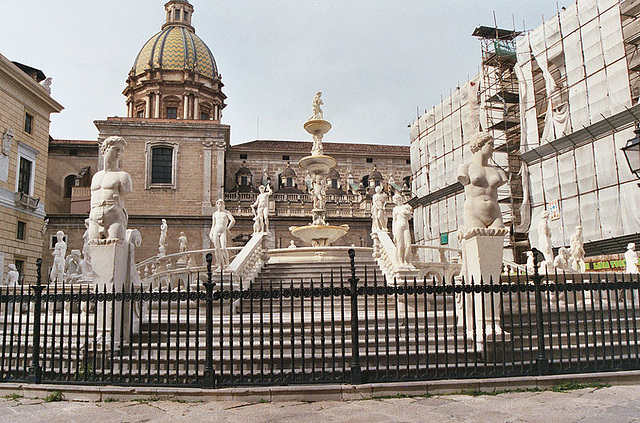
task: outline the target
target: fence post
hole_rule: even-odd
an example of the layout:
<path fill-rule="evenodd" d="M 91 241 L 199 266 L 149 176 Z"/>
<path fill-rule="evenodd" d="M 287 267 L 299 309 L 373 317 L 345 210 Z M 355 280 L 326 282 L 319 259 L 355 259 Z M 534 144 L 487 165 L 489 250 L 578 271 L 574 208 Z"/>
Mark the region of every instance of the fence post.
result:
<path fill-rule="evenodd" d="M 207 281 L 204 285 L 206 290 L 206 359 L 203 383 L 204 387 L 211 388 L 215 388 L 215 372 L 213 368 L 213 288 L 215 284 L 212 281 L 212 263 L 213 257 L 211 253 L 206 254 L 207 272 Z"/>
<path fill-rule="evenodd" d="M 35 286 L 31 286 L 35 295 L 34 311 L 33 332 L 32 365 L 30 379 L 30 380 L 37 384 L 42 383 L 42 368 L 40 364 L 40 348 L 41 326 L 41 310 L 42 292 L 43 288 L 41 280 L 41 275 L 42 259 L 38 258 L 36 262 L 37 278 Z"/>
<path fill-rule="evenodd" d="M 538 259 L 540 251 L 535 248 L 532 248 L 532 252 L 534 256 L 534 274 L 532 277 L 535 289 L 536 324 L 538 351 L 538 355 L 536 359 L 537 369 L 539 375 L 544 375 L 549 373 L 549 361 L 546 356 L 544 336 L 544 328 L 541 291 L 541 283 L 543 276 L 539 274 L 538 263 Z"/>
<path fill-rule="evenodd" d="M 351 326 L 352 348 L 351 371 L 351 383 L 355 385 L 361 383 L 361 369 L 359 351 L 359 324 L 357 295 L 357 284 L 359 280 L 356 276 L 355 259 L 355 249 L 349 249 L 348 252 L 350 258 L 351 276 L 349 279 L 351 291 Z"/>

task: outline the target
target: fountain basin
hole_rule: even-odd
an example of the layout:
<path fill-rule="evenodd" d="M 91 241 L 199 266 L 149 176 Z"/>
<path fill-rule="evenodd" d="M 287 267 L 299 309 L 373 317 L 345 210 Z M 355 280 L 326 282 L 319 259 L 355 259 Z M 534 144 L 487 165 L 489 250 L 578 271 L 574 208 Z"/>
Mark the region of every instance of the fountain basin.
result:
<path fill-rule="evenodd" d="M 334 225 L 306 225 L 308 226 L 296 227 L 290 227 L 291 234 L 314 247 L 328 246 L 342 237 L 347 233 L 349 229 L 348 225 L 332 226 Z"/>
<path fill-rule="evenodd" d="M 332 126 L 329 121 L 318 119 L 307 120 L 303 126 L 305 130 L 309 133 L 313 135 L 323 135 L 331 130 Z"/>
<path fill-rule="evenodd" d="M 324 155 L 314 155 L 310 156 L 303 157 L 299 162 L 299 166 L 313 174 L 327 175 L 331 169 L 332 169 L 337 165 L 337 161 L 332 157 Z"/>

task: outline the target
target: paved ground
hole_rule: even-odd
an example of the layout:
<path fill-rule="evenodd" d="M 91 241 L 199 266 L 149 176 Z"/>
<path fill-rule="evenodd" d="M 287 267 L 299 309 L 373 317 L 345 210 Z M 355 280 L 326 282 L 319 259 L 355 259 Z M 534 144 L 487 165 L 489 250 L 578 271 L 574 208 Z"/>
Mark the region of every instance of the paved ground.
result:
<path fill-rule="evenodd" d="M 88 402 L 46 402 L 40 399 L 0 399 L 0 422 L 15 423 L 30 422 L 64 423 L 79 422 L 120 422 L 124 423 L 151 422 L 198 422 L 279 422 L 313 423 L 352 422 L 380 423 L 395 422 L 484 422 L 596 422 L 601 423 L 640 422 L 640 384 L 596 389 L 591 388 L 564 392 L 515 392 L 496 395 L 447 395 L 428 397 L 375 399 L 371 400 L 345 401 L 258 403 L 225 402 L 189 403 L 170 401 Z"/>

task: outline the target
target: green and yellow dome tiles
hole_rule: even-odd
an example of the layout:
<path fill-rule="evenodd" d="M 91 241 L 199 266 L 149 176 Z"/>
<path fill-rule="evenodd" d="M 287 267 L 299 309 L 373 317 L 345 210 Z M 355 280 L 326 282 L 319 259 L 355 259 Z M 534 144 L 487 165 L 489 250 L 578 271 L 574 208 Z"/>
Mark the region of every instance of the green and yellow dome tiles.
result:
<path fill-rule="evenodd" d="M 185 27 L 179 26 L 170 26 L 149 39 L 138 54 L 133 67 L 133 72 L 137 76 L 149 69 L 176 70 L 194 70 L 202 75 L 214 79 L 218 72 L 214 57 L 205 43 L 196 35 Z"/>

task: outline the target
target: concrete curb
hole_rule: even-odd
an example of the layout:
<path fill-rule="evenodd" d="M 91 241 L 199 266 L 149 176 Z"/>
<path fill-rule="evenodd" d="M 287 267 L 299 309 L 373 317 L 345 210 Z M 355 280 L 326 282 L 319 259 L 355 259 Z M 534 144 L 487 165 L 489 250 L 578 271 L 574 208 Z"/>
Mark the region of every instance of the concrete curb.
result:
<path fill-rule="evenodd" d="M 126 401 L 137 400 L 174 400 L 191 402 L 202 401 L 233 401 L 250 403 L 265 401 L 272 402 L 295 401 L 345 401 L 370 399 L 400 395 L 413 396 L 450 394 L 469 390 L 491 392 L 502 390 L 535 389 L 546 389 L 567 381 L 574 381 L 578 383 L 602 383 L 610 385 L 631 385 L 640 384 L 640 371 L 624 371 L 618 372 L 519 377 L 425 381 L 411 382 L 377 383 L 356 385 L 340 384 L 226 388 L 218 389 L 151 387 L 136 387 L 72 385 L 0 383 L 0 396 L 16 394 L 26 398 L 43 398 L 55 391 L 61 391 L 67 401 L 96 402 L 110 400 Z"/>

